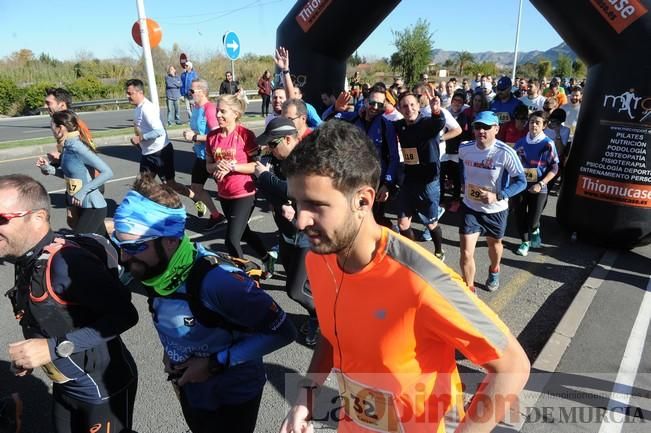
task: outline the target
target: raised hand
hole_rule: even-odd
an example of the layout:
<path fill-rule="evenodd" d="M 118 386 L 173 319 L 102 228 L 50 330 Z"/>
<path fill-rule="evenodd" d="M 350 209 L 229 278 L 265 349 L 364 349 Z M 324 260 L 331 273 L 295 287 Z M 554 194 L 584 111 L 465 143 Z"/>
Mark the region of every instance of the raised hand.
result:
<path fill-rule="evenodd" d="M 289 54 L 287 49 L 283 47 L 280 47 L 275 50 L 274 60 L 277 66 L 282 70 L 289 70 Z"/>

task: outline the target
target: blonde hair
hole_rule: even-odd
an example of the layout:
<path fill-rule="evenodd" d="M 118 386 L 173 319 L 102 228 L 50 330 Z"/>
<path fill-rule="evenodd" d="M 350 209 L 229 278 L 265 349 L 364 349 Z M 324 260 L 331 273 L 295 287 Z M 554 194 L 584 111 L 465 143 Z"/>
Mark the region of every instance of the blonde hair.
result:
<path fill-rule="evenodd" d="M 246 106 L 243 100 L 234 95 L 221 95 L 216 98 L 216 103 L 219 107 L 219 104 L 223 103 L 231 109 L 237 113 L 236 122 L 239 122 L 244 114 Z"/>

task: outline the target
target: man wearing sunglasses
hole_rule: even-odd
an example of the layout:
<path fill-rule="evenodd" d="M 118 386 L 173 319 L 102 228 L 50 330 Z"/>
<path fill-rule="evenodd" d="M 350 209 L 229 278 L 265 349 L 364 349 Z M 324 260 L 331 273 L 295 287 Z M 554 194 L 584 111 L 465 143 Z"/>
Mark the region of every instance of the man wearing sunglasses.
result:
<path fill-rule="evenodd" d="M 179 197 L 168 186 L 159 184 L 148 174 L 137 180 L 115 212 L 113 241 L 119 246 L 124 265 L 134 277 L 147 287 L 153 321 L 164 349 L 165 369 L 179 389 L 181 406 L 188 425 L 194 433 L 214 432 L 217 426 L 224 432 L 253 433 L 265 381 L 262 356 L 292 342 L 295 337 L 295 329 L 281 308 L 245 274 L 233 266 L 215 266 L 194 279 L 199 287 L 188 288 L 195 264 L 211 253 L 200 245 L 192 242 L 185 233 L 186 213 Z M 205 314 L 191 306 L 190 293 L 194 293 Z M 219 323 L 204 322 L 207 313 Z"/>
<path fill-rule="evenodd" d="M 459 154 L 462 183 L 466 186 L 462 206 L 462 221 L 459 229 L 460 237 L 460 267 L 466 284 L 474 290 L 475 269 L 474 252 L 480 234 L 486 236 L 490 260 L 489 276 L 486 282 L 486 289 L 492 292 L 499 288 L 500 263 L 503 250 L 502 239 L 506 230 L 508 214 L 508 198 L 516 195 L 525 189 L 526 181 L 524 170 L 518 156 L 512 148 L 496 138 L 500 127 L 498 115 L 491 111 L 483 111 L 478 113 L 472 124 L 474 132 L 475 140 L 460 145 Z"/>
<path fill-rule="evenodd" d="M 373 205 L 373 212 L 375 220 L 382 225 L 391 227 L 392 223 L 385 215 L 385 208 L 390 196 L 397 194 L 397 187 L 398 173 L 400 161 L 397 137 L 393 124 L 383 116 L 386 99 L 385 90 L 379 86 L 374 86 L 370 91 L 369 96 L 365 99 L 363 108 L 358 112 L 344 112 L 343 105 L 335 108 L 339 112 L 335 117 L 352 123 L 364 131 L 374 144 L 381 164 L 381 183 L 376 195 L 375 201 Z"/>
<path fill-rule="evenodd" d="M 137 384 L 137 369 L 132 357 L 119 335 L 137 323 L 138 313 L 131 303 L 131 293 L 120 283 L 116 271 L 108 268 L 107 261 L 79 244 L 69 244 L 50 230 L 50 198 L 43 186 L 28 176 L 15 174 L 0 177 L 0 258 L 15 264 L 15 284 L 8 294 L 26 339 L 9 344 L 8 352 L 14 373 L 18 376 L 29 375 L 34 368 L 42 367 L 45 373 L 53 382 L 53 430 L 58 433 L 87 433 L 100 425 L 115 431 L 130 432 Z M 98 245 L 102 252 L 110 255 L 110 244 L 104 247 Z M 58 250 L 54 249 L 56 245 L 62 245 Z"/>

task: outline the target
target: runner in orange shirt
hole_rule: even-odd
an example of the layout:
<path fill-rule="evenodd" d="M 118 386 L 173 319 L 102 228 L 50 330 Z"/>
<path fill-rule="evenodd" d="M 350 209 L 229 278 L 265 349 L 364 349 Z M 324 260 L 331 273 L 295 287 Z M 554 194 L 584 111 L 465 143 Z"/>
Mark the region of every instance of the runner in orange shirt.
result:
<path fill-rule="evenodd" d="M 313 431 L 310 421 L 312 408 L 307 406 L 313 386 L 320 386 L 332 369 L 337 375 L 344 416 L 339 422 L 339 432 L 444 432 L 454 423 L 459 423 L 456 432 L 490 431 L 504 415 L 507 404 L 485 405 L 486 401 L 499 402 L 499 397 L 518 395 L 527 380 L 530 366 L 523 349 L 498 317 L 470 291 L 457 274 L 417 244 L 378 225 L 372 216 L 372 207 L 379 182 L 380 168 L 372 143 L 354 126 L 334 120 L 325 123 L 299 144 L 286 160 L 289 194 L 297 203 L 297 227 L 310 238 L 311 248 L 306 263 L 322 334 L 308 370 L 309 383 L 299 391 L 298 399 L 281 427 L 281 433 Z M 459 350 L 471 360 L 489 371 L 466 414 L 463 407 L 460 378 L 456 367 L 455 350 Z"/>

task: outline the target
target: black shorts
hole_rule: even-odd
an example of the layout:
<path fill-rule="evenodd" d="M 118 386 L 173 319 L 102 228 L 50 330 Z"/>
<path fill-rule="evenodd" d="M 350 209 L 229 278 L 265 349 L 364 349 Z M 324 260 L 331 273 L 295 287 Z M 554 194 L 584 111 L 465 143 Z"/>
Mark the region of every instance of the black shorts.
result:
<path fill-rule="evenodd" d="M 195 159 L 191 174 L 191 184 L 197 184 L 204 185 L 210 176 L 209 175 L 206 168 L 206 159 L 196 158 Z"/>
<path fill-rule="evenodd" d="M 175 176 L 174 159 L 174 151 L 172 143 L 168 143 L 164 148 L 154 153 L 141 156 L 139 173 L 149 172 L 159 177 L 162 182 L 165 182 L 170 180 L 174 180 Z"/>
<path fill-rule="evenodd" d="M 485 213 L 476 211 L 470 208 L 462 202 L 461 212 L 462 216 L 462 223 L 459 229 L 459 233 L 468 235 L 479 232 L 483 236 L 488 236 L 498 240 L 503 238 L 507 227 L 508 213 L 508 209 L 506 210 L 494 213 Z"/>

